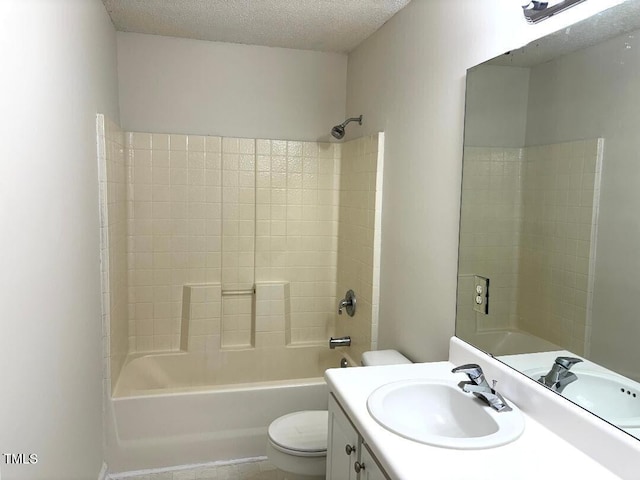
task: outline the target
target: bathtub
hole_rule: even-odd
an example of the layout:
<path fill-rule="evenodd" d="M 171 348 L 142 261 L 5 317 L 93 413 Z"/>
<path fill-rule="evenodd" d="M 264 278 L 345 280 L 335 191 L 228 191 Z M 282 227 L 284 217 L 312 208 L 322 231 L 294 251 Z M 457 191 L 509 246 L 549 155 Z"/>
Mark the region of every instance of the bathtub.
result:
<path fill-rule="evenodd" d="M 508 355 L 524 353 L 530 353 L 561 350 L 561 347 L 531 334 L 517 330 L 501 330 L 477 333 L 472 336 L 465 337 L 464 340 L 476 347 L 495 356 Z"/>
<path fill-rule="evenodd" d="M 338 367 L 344 353 L 317 346 L 272 349 L 253 349 L 219 352 L 212 356 L 178 353 L 133 356 L 125 363 L 111 399 L 107 403 L 107 462 L 111 472 L 117 472 L 264 456 L 268 424 L 277 417 L 298 410 L 327 409 L 328 390 L 323 378 L 325 368 Z"/>

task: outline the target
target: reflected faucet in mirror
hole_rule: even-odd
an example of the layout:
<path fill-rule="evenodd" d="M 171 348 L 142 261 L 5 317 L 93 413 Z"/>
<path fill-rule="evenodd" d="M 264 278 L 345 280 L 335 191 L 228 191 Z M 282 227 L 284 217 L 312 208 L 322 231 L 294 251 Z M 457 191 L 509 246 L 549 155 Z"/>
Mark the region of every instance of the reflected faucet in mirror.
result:
<path fill-rule="evenodd" d="M 583 361 L 582 359 L 574 357 L 557 357 L 552 367 L 548 373 L 540 377 L 538 381 L 552 390 L 560 393 L 571 383 L 579 379 L 574 373 L 569 371 L 573 365 Z"/>

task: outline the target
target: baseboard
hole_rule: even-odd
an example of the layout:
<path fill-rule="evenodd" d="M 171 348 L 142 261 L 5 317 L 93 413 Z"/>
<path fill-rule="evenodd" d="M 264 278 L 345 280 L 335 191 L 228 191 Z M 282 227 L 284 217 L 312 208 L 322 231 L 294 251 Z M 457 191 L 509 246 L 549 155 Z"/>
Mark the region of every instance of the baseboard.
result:
<path fill-rule="evenodd" d="M 143 476 L 188 470 L 199 468 L 216 467 L 228 465 L 249 463 L 267 460 L 266 456 L 261 456 L 259 457 L 255 457 L 232 460 L 211 462 L 160 468 L 139 470 L 126 472 L 115 473 L 106 478 L 109 480 L 125 480 L 129 478 Z"/>

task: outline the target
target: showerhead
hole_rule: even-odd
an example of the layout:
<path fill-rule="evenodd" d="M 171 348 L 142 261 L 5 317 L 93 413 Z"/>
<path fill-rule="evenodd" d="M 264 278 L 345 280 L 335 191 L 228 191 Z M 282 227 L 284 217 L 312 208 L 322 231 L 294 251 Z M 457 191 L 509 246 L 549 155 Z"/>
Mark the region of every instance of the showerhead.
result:
<path fill-rule="evenodd" d="M 363 116 L 361 115 L 358 117 L 353 117 L 348 119 L 341 124 L 334 126 L 331 131 L 332 136 L 337 139 L 342 139 L 345 134 L 345 128 L 347 124 L 353 121 L 357 121 L 362 126 L 362 120 Z"/>
<path fill-rule="evenodd" d="M 337 139 L 341 139 L 344 137 L 345 133 L 345 127 L 342 125 L 337 125 L 333 127 L 331 131 L 331 135 Z"/>

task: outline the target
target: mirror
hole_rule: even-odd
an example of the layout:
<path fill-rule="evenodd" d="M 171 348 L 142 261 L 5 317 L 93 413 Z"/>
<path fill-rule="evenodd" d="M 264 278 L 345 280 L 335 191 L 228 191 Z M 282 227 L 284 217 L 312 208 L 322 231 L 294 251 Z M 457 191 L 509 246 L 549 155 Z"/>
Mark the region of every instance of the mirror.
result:
<path fill-rule="evenodd" d="M 470 69 L 467 78 L 456 335 L 508 364 L 640 439 L 640 182 L 640 0 L 630 0 L 586 20 Z M 557 357 L 573 357 L 584 361 L 557 361 Z"/>

